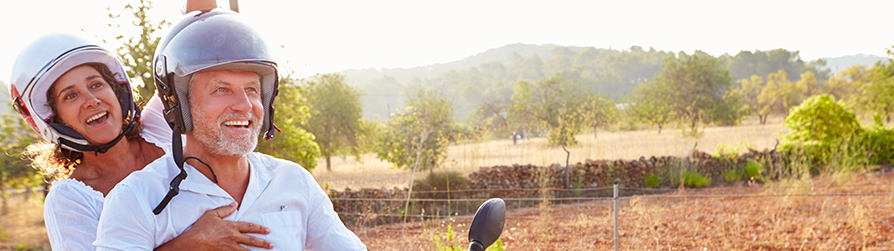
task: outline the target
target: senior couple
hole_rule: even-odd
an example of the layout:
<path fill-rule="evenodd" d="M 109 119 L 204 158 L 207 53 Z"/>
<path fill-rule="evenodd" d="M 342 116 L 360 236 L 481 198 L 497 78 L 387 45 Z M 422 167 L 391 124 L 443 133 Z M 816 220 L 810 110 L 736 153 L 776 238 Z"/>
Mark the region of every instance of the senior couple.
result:
<path fill-rule="evenodd" d="M 157 93 L 142 109 L 135 104 L 127 75 L 119 59 L 100 45 L 69 34 L 50 34 L 37 39 L 20 53 L 14 65 L 10 90 L 15 108 L 31 128 L 47 141 L 29 147 L 27 151 L 35 167 L 55 181 L 45 201 L 44 216 L 51 245 L 54 250 L 347 250 L 366 250 L 365 246 L 339 219 L 326 195 L 304 168 L 292 162 L 253 152 L 262 132 L 268 140 L 274 133 L 272 102 L 277 94 L 278 78 L 277 67 L 260 35 L 233 12 L 215 8 L 213 1 L 190 0 L 187 4 L 188 13 L 170 28 L 157 47 L 153 66 Z"/>

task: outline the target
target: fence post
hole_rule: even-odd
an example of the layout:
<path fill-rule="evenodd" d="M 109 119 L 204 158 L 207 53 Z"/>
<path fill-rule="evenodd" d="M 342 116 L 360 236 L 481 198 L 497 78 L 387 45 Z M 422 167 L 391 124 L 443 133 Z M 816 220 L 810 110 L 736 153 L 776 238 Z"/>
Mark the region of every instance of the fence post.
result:
<path fill-rule="evenodd" d="M 614 182 L 614 194 L 613 198 L 614 210 L 613 209 L 614 217 L 614 250 L 617 251 L 619 250 L 619 246 L 618 227 L 619 229 L 618 218 L 619 214 L 618 207 L 618 199 L 619 195 L 618 184 L 620 180 L 619 178 L 616 178 Z"/>

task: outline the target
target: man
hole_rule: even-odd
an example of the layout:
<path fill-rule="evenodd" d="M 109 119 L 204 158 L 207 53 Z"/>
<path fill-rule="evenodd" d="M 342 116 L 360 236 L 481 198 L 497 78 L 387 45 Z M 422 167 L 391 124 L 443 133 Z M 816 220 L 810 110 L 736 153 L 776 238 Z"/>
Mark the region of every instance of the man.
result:
<path fill-rule="evenodd" d="M 268 248 L 283 250 L 366 250 L 365 246 L 339 219 L 326 195 L 305 169 L 294 163 L 253 152 L 262 128 L 269 139 L 274 133 L 272 103 L 277 91 L 277 67 L 268 54 L 266 45 L 254 30 L 238 19 L 237 14 L 226 10 L 216 9 L 187 17 L 173 26 L 171 32 L 159 43 L 155 64 L 156 84 L 165 104 L 166 119 L 173 128 L 173 151 L 124 179 L 107 197 L 100 221 L 96 245 L 99 250 L 151 250 L 189 229 L 204 212 L 235 203 L 237 211 L 223 219 L 267 226 L 270 234 L 253 236 L 272 242 Z M 180 133 L 186 134 L 188 144 L 181 148 Z"/>

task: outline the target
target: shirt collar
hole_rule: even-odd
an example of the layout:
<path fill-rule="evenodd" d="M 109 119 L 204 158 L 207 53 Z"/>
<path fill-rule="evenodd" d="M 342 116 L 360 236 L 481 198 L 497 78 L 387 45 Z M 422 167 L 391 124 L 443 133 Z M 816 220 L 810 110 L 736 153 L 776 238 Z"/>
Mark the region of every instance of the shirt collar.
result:
<path fill-rule="evenodd" d="M 268 169 L 264 165 L 263 161 L 258 158 L 255 153 L 249 153 L 248 157 L 250 168 L 250 174 L 249 183 L 243 198 L 242 204 L 239 208 L 250 208 L 251 206 L 270 183 L 272 177 Z M 181 184 L 181 190 L 184 190 L 196 193 L 233 199 L 230 195 L 211 180 L 191 165 L 184 163 L 184 167 L 187 173 L 187 178 Z"/>

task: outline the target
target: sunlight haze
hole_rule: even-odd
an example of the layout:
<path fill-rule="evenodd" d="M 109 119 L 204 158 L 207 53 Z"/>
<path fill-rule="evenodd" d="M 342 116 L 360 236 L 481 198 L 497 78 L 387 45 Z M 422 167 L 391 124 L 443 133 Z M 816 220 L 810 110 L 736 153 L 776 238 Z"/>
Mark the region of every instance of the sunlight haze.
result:
<path fill-rule="evenodd" d="M 624 50 L 635 45 L 658 50 L 691 52 L 701 50 L 716 56 L 726 53 L 735 54 L 742 50 L 768 50 L 780 48 L 799 52 L 804 60 L 860 54 L 884 56 L 894 42 L 894 32 L 887 30 L 892 1 L 590 1 L 297 1 L 244 0 L 239 2 L 242 14 L 266 35 L 284 69 L 291 69 L 296 77 L 366 68 L 407 68 L 455 61 L 501 46 L 514 43 L 583 46 Z M 6 2 L 0 12 L 4 38 L 0 52 L 0 80 L 8 84 L 13 61 L 21 49 L 38 36 L 51 32 L 73 32 L 106 38 L 114 48 L 120 45 L 113 38 L 123 32 L 136 35 L 132 27 L 110 28 L 107 6 L 127 19 L 131 13 L 122 10 L 125 1 L 72 1 L 50 0 Z M 176 21 L 185 1 L 153 1 L 152 20 Z M 220 0 L 220 5 L 226 9 L 228 0 Z"/>

